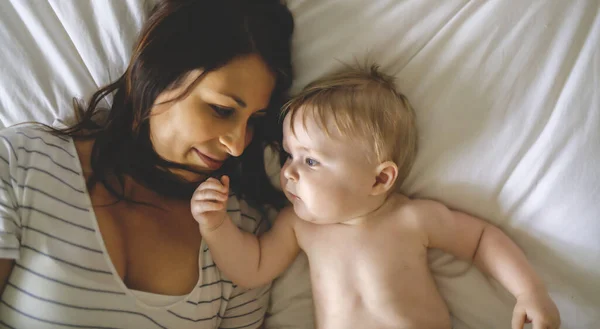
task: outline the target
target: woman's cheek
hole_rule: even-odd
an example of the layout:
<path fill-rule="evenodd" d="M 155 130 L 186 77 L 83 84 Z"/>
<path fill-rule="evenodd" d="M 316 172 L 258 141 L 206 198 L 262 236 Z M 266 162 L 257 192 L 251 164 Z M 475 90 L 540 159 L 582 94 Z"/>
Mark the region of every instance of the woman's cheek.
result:
<path fill-rule="evenodd" d="M 251 142 L 254 134 L 254 129 L 250 127 L 249 126 L 246 130 L 245 138 L 244 149 L 248 147 L 248 146 Z"/>

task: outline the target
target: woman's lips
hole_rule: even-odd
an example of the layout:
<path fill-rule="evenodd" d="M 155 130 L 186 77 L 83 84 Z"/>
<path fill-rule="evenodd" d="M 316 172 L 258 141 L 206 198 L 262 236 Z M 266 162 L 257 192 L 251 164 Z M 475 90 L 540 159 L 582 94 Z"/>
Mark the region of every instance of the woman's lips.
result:
<path fill-rule="evenodd" d="M 225 160 L 219 160 L 209 156 L 199 151 L 198 149 L 194 148 L 194 150 L 201 160 L 206 164 L 209 169 L 216 169 L 220 168 L 223 164 Z"/>

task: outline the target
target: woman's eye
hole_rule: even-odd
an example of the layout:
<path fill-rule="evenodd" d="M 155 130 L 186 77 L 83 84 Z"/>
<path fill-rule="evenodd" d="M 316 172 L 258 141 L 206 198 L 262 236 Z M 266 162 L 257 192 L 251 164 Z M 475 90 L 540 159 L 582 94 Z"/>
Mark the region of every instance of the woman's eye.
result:
<path fill-rule="evenodd" d="M 210 105 L 210 106 L 217 115 L 221 117 L 226 118 L 230 116 L 234 113 L 234 110 L 230 108 L 221 107 L 216 105 Z"/>
<path fill-rule="evenodd" d="M 254 126 L 258 124 L 262 121 L 263 117 L 261 116 L 253 116 L 249 118 L 248 123 L 250 125 Z"/>
<path fill-rule="evenodd" d="M 318 161 L 315 160 L 310 158 L 306 158 L 305 161 L 305 162 L 309 167 L 313 167 L 319 164 Z"/>

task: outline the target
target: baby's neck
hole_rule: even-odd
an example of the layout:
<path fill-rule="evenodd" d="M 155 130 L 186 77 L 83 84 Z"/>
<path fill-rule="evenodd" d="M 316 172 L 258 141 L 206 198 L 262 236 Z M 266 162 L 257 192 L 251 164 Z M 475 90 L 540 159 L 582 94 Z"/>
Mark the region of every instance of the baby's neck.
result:
<path fill-rule="evenodd" d="M 381 217 L 381 215 L 386 213 L 391 210 L 390 204 L 395 203 L 398 195 L 397 193 L 391 193 L 375 200 L 367 207 L 362 215 L 356 216 L 342 221 L 338 224 L 351 225 L 362 225 L 366 223 L 372 219 Z"/>

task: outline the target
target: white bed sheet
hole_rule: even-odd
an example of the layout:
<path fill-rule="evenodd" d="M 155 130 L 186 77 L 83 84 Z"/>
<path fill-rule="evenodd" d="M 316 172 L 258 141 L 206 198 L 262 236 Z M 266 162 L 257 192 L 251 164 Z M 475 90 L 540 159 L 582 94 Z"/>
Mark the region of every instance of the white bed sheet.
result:
<path fill-rule="evenodd" d="M 84 1 L 70 0 L 13 0 L 0 2 L 0 121 L 3 126 L 30 120 L 35 120 L 50 124 L 57 118 L 73 118 L 72 102 L 74 97 L 87 99 L 95 89 L 120 76 L 128 63 L 134 41 L 148 11 L 149 3 L 139 0 Z"/>
<path fill-rule="evenodd" d="M 600 329 L 600 2 L 596 0 L 469 1 L 463 0 L 376 0 L 288 0 L 297 22 L 294 58 L 297 77 L 294 90 L 335 69 L 342 62 L 368 59 L 381 63 L 383 68 L 397 77 L 398 85 L 416 107 L 420 132 L 420 152 L 413 172 L 401 189 L 415 196 L 439 199 L 453 207 L 485 218 L 504 229 L 522 248 L 546 282 L 561 312 L 564 329 Z M 133 41 L 148 7 L 144 1 L 13 0 L 0 2 L 0 119 L 3 126 L 32 119 L 52 124 L 56 118 L 72 118 L 71 98 L 88 96 L 94 89 L 119 76 L 127 63 Z M 502 288 L 468 266 L 436 251 L 430 253 L 436 279 L 453 314 L 455 329 L 509 328 L 513 299 Z"/>

